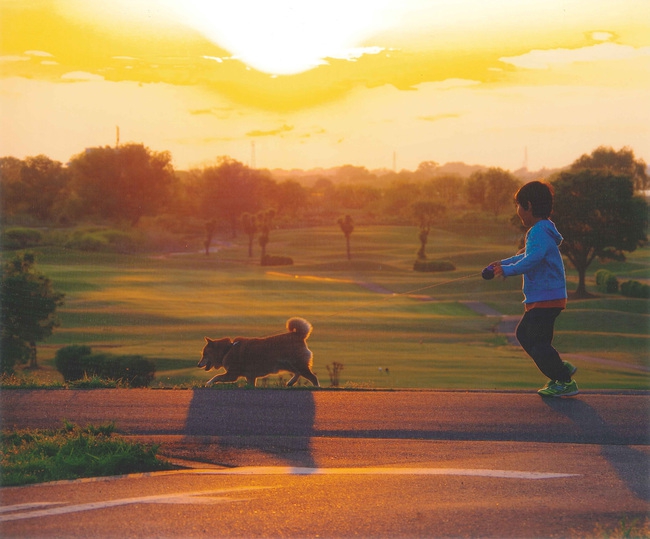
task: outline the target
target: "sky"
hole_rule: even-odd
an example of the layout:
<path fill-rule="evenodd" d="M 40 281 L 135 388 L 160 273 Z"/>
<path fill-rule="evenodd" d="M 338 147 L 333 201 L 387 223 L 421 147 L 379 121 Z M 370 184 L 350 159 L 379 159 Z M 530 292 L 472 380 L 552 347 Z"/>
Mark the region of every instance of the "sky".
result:
<path fill-rule="evenodd" d="M 177 0 L 0 0 L 0 156 L 24 157 L 42 154 L 64 163 L 87 147 L 136 142 L 156 151 L 170 151 L 176 170 L 212 165 L 226 155 L 257 168 L 308 169 L 346 165 L 415 170 L 422 161 L 463 162 L 513 170 L 563 167 L 600 146 L 631 147 L 638 158 L 650 161 L 650 1 L 642 0 Z"/>

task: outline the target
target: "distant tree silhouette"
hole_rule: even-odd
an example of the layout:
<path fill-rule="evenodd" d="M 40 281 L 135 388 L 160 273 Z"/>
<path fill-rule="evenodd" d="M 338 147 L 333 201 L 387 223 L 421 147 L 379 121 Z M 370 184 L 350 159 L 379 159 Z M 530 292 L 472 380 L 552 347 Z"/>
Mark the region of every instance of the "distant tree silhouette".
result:
<path fill-rule="evenodd" d="M 469 202 L 480 206 L 483 211 L 490 212 L 496 216 L 506 207 L 512 202 L 513 193 L 515 193 L 521 184 L 511 173 L 500 168 L 493 167 L 483 171 L 478 171 L 472 174 L 466 183 L 467 194 Z"/>
<path fill-rule="evenodd" d="M 205 252 L 205 256 L 209 256 L 209 252 L 211 243 L 214 235 L 216 231 L 217 225 L 216 220 L 213 219 L 207 222 L 205 226 L 206 232 L 206 239 L 204 242 Z"/>
<path fill-rule="evenodd" d="M 418 201 L 413 204 L 412 207 L 413 214 L 417 221 L 419 226 L 419 234 L 420 248 L 417 253 L 417 259 L 424 260 L 427 258 L 426 253 L 426 246 L 431 226 L 435 218 L 444 213 L 445 207 L 441 204 L 430 201 Z"/>
<path fill-rule="evenodd" d="M 230 227 L 234 238 L 243 213 L 256 213 L 271 201 L 275 183 L 265 171 L 250 168 L 234 159 L 222 157 L 217 166 L 205 168 L 200 174 L 196 189 L 201 201 L 202 213 L 206 218 L 216 215 Z"/>
<path fill-rule="evenodd" d="M 570 170 L 574 172 L 587 169 L 596 170 L 615 174 L 626 175 L 632 178 L 635 190 L 640 191 L 648 188 L 647 166 L 644 160 L 635 158 L 633 150 L 627 147 L 625 147 L 617 151 L 610 147 L 600 146 L 589 155 L 585 154 L 572 163 Z"/>
<path fill-rule="evenodd" d="M 5 157 L 0 159 L 0 174 L 1 210 L 3 216 L 30 216 L 41 222 L 50 222 L 56 220 L 64 204 L 69 177 L 68 171 L 60 162 L 52 160 L 44 155 L 39 155 L 34 157 L 28 157 L 22 160 L 12 157 Z"/>
<path fill-rule="evenodd" d="M 273 220 L 276 214 L 275 210 L 271 209 L 257 215 L 257 219 L 259 226 L 260 234 L 258 240 L 261 250 L 261 260 L 263 261 L 266 256 L 266 248 L 268 243 Z"/>
<path fill-rule="evenodd" d="M 248 238 L 248 256 L 251 257 L 253 256 L 253 245 L 254 237 L 257 232 L 258 228 L 257 223 L 257 217 L 248 213 L 244 213 L 241 218 L 242 222 L 242 227 L 244 232 Z"/>
<path fill-rule="evenodd" d="M 77 198 L 76 211 L 85 216 L 94 216 L 115 221 L 126 221 L 135 226 L 143 216 L 156 214 L 169 202 L 175 177 L 169 152 L 153 152 L 141 144 L 132 143 L 114 147 L 110 146 L 91 148 L 71 158 L 69 165 L 71 176 L 72 197 Z"/>
<path fill-rule="evenodd" d="M 351 235 L 354 230 L 354 225 L 352 217 L 348 214 L 343 217 L 339 218 L 337 222 L 339 225 L 346 239 L 346 243 L 347 259 L 351 261 L 350 240 Z"/>

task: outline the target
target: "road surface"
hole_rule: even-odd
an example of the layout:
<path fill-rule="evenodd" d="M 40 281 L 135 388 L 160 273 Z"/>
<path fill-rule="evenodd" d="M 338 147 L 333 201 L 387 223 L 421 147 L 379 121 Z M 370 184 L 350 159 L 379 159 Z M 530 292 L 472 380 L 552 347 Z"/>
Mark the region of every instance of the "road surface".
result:
<path fill-rule="evenodd" d="M 225 390 L 6 390 L 0 394 L 3 429 L 59 427 L 63 418 L 81 424 L 114 421 L 121 434 L 162 443 L 161 454 L 187 462 L 195 468 L 164 473 L 1 489 L 0 532 L 1 537 L 457 537 L 526 537 L 587 536 L 649 514 L 650 393 L 585 392 L 574 399 L 545 400 L 525 392 Z"/>

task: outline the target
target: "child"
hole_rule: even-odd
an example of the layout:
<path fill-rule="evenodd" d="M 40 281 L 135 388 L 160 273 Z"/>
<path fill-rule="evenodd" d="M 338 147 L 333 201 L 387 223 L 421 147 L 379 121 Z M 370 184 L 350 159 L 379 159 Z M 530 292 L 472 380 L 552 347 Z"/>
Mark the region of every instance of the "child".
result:
<path fill-rule="evenodd" d="M 515 195 L 518 217 L 527 229 L 525 247 L 513 257 L 492 263 L 495 276 L 523 275 L 523 288 L 525 312 L 516 330 L 517 340 L 549 381 L 538 393 L 544 397 L 557 397 L 572 396 L 578 393 L 577 383 L 571 378 L 577 369 L 568 362 L 562 360 L 552 344 L 555 319 L 566 306 L 567 299 L 565 271 L 559 248 L 563 238 L 549 219 L 552 212 L 553 194 L 551 186 L 542 182 L 534 181 L 523 185 Z"/>

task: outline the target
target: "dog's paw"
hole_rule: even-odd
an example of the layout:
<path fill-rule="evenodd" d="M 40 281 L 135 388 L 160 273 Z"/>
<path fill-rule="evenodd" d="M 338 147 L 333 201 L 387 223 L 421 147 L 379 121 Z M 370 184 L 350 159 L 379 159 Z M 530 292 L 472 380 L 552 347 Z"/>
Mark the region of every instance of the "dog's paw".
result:
<path fill-rule="evenodd" d="M 215 382 L 208 381 L 205 385 L 205 387 L 211 387 L 214 383 Z"/>

